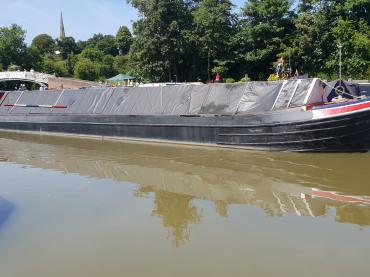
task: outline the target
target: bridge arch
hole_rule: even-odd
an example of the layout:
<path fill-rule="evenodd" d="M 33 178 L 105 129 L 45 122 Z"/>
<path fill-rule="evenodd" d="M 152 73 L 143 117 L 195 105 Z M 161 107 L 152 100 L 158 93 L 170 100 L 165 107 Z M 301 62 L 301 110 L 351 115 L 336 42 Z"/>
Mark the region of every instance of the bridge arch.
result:
<path fill-rule="evenodd" d="M 30 82 L 35 83 L 41 85 L 39 86 L 47 87 L 49 83 L 49 78 L 54 76 L 42 73 L 31 71 L 30 72 L 24 71 L 8 71 L 4 72 L 0 72 L 0 82 L 13 81 Z"/>

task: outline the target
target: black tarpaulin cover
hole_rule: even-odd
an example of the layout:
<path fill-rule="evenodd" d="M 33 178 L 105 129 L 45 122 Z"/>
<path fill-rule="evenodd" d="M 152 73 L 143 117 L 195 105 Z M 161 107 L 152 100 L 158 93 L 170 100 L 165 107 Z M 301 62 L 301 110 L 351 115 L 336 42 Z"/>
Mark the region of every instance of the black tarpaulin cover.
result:
<path fill-rule="evenodd" d="M 20 97 L 21 93 L 20 91 L 15 91 L 13 92 L 8 92 L 3 98 L 0 109 L 0 115 L 3 114 L 8 114 L 12 108 L 13 107 L 8 107 L 5 105 L 13 104 L 16 102 L 19 97 Z"/>
<path fill-rule="evenodd" d="M 15 113 L 27 114 L 42 113 L 93 114 L 116 115 L 202 115 L 213 114 L 228 115 L 264 112 L 302 106 L 317 98 L 323 98 L 319 79 L 306 79 L 304 80 L 292 80 L 272 82 L 256 82 L 229 84 L 191 85 L 152 87 L 110 88 L 52 91 L 40 91 L 10 92 L 6 95 L 3 103 L 0 108 L 0 114 Z M 66 106 L 62 109 L 42 107 L 33 107 L 37 105 L 56 106 Z M 5 104 L 15 104 L 15 107 L 6 107 Z M 315 83 L 317 88 L 313 91 Z M 28 105 L 32 107 L 24 107 Z"/>

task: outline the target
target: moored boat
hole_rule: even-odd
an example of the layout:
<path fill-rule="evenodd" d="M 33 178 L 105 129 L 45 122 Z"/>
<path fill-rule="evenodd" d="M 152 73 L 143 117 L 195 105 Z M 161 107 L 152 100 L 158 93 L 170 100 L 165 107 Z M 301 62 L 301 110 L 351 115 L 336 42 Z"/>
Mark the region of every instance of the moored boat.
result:
<path fill-rule="evenodd" d="M 342 81 L 332 86 L 318 79 L 293 79 L 279 82 L 253 82 L 237 84 L 185 85 L 161 87 L 85 89 L 81 90 L 6 92 L 0 101 L 0 129 L 11 130 L 63 133 L 119 138 L 207 145 L 248 149 L 292 151 L 331 152 L 362 152 L 370 150 L 370 98 L 360 97 L 354 86 Z"/>

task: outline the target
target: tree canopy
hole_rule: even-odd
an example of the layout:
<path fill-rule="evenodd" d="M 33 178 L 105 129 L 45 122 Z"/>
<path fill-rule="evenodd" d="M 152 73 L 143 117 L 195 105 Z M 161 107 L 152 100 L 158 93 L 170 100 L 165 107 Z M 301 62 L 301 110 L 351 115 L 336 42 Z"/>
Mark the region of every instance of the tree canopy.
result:
<path fill-rule="evenodd" d="M 186 57 L 185 53 L 186 43 L 186 32 L 189 28 L 191 21 L 189 9 L 184 1 L 178 0 L 131 0 L 130 3 L 140 12 L 140 19 L 134 23 L 133 27 L 134 31 L 134 41 L 132 46 L 133 58 L 137 63 L 137 69 L 145 78 L 157 81 L 173 80 L 174 75 L 179 75 L 179 69 L 183 63 Z"/>
<path fill-rule="evenodd" d="M 128 54 L 129 51 L 133 42 L 133 38 L 131 33 L 129 29 L 125 26 L 121 26 L 118 31 L 116 35 L 116 46 L 118 50 L 120 55 L 124 55 Z"/>
<path fill-rule="evenodd" d="M 38 50 L 41 55 L 45 54 L 49 53 L 49 54 L 54 52 L 56 48 L 56 43 L 54 39 L 50 36 L 46 34 L 42 34 L 37 36 L 32 40 L 32 42 L 31 46 Z"/>
<path fill-rule="evenodd" d="M 26 32 L 19 26 L 14 24 L 9 27 L 0 27 L 0 68 L 7 69 L 11 65 L 16 65 L 21 66 L 23 62 L 22 61 L 26 54 L 27 47 L 24 41 Z"/>
<path fill-rule="evenodd" d="M 36 36 L 29 47 L 25 44 L 25 31 L 19 26 L 0 27 L 0 70 L 5 70 L 12 65 L 18 65 L 26 69 L 34 69 L 42 72 L 91 80 L 103 80 L 119 73 L 133 75 L 139 79 L 153 82 L 175 80 L 182 81 L 211 80 L 218 73 L 230 82 L 234 80 L 265 80 L 273 73 L 276 60 L 282 57 L 291 65 L 292 71 L 296 70 L 311 77 L 322 77 L 328 79 L 338 78 L 339 57 L 337 44 L 342 44 L 343 78 L 370 79 L 370 2 L 365 0 L 257 0 L 247 0 L 239 11 L 229 0 L 126 0 L 138 11 L 139 17 L 133 24 L 132 33 L 128 27 L 122 25 L 114 35 L 97 34 L 85 41 L 76 41 L 71 37 L 66 37 L 61 40 L 53 38 L 46 34 Z"/>
<path fill-rule="evenodd" d="M 225 61 L 229 55 L 230 37 L 234 35 L 234 26 L 236 19 L 232 12 L 233 5 L 230 1 L 210 0 L 204 0 L 199 2 L 193 12 L 194 28 L 194 32 L 193 32 L 203 57 L 207 55 L 207 70 L 208 78 L 211 79 L 211 70 L 213 65 L 217 66 L 215 71 L 219 73 L 227 71 Z"/>

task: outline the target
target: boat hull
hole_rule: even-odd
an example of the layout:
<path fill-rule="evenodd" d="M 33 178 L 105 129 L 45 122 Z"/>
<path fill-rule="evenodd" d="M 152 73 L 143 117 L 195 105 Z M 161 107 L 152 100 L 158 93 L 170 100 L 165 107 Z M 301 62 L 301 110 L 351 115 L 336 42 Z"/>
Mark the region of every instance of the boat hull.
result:
<path fill-rule="evenodd" d="M 0 116 L 0 129 L 8 130 L 61 133 L 130 139 L 173 142 L 187 144 L 199 144 L 258 150 L 296 151 L 305 152 L 367 152 L 370 148 L 370 110 L 357 111 L 356 113 L 332 116 L 320 119 L 312 119 L 315 111 L 302 112 L 298 110 L 258 115 L 220 116 L 170 116 L 80 115 L 66 114 L 62 115 L 52 114 L 45 115 L 39 114 L 24 114 L 4 115 Z"/>

